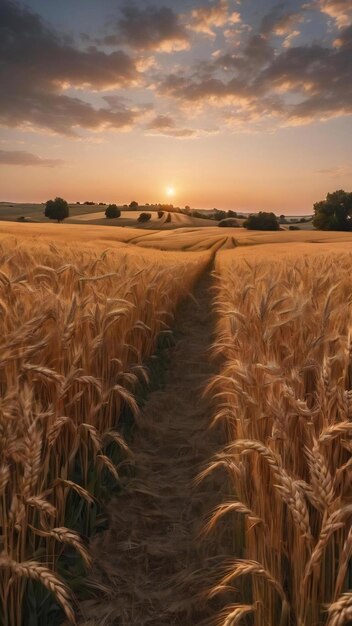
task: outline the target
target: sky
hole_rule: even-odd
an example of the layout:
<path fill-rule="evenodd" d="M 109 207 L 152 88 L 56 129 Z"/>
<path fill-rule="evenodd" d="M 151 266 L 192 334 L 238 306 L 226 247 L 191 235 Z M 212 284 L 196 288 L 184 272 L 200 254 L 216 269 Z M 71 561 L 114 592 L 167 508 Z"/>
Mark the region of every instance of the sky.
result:
<path fill-rule="evenodd" d="M 172 202 L 176 205 L 203 208 L 236 209 L 246 211 L 268 210 L 289 214 L 310 214 L 314 203 L 336 189 L 351 190 L 352 168 L 352 0 L 158 0 L 34 0 L 20 1 L 0 0 L 0 201 L 41 202 L 58 195 L 72 202 L 89 200 L 99 202 Z"/>

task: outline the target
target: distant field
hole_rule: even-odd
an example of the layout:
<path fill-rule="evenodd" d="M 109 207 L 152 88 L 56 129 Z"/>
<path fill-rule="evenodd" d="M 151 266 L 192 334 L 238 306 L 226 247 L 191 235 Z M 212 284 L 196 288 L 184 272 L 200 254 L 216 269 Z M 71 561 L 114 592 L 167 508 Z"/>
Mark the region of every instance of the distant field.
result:
<path fill-rule="evenodd" d="M 83 205 L 69 204 L 70 216 L 65 223 L 78 224 L 88 224 L 100 226 L 106 225 L 113 226 L 139 228 L 146 230 L 153 228 L 165 230 L 172 230 L 185 227 L 195 227 L 199 228 L 212 227 L 218 225 L 213 219 L 201 218 L 186 215 L 179 213 L 170 213 L 170 221 L 166 220 L 167 212 L 162 219 L 158 217 L 158 212 L 147 206 L 140 206 L 138 210 L 121 209 L 121 218 L 109 220 L 105 217 L 106 206 L 98 205 Z M 9 203 L 2 202 L 0 205 L 0 220 L 9 221 L 17 221 L 21 216 L 30 221 L 44 223 L 48 223 L 48 219 L 44 215 L 45 204 Z M 152 216 L 150 221 L 142 224 L 138 222 L 138 218 L 142 212 L 150 212 Z M 312 222 L 293 224 L 303 230 L 314 230 Z M 283 230 L 288 230 L 292 219 L 297 220 L 302 216 L 287 216 L 288 223 L 280 225 Z M 244 221 L 240 218 L 236 218 L 240 224 Z M 206 215 L 205 209 L 202 213 Z"/>
<path fill-rule="evenodd" d="M 100 211 L 95 213 L 78 215 L 74 217 L 70 217 L 67 221 L 69 223 L 82 223 L 96 225 L 108 225 L 120 227 L 125 226 L 136 227 L 146 229 L 154 228 L 166 230 L 173 230 L 176 228 L 191 226 L 195 226 L 199 228 L 203 228 L 209 226 L 214 226 L 214 220 L 197 218 L 177 213 L 170 213 L 170 222 L 167 222 L 165 218 L 168 214 L 167 213 L 161 218 L 158 217 L 158 212 L 142 208 L 136 211 L 128 210 L 122 210 L 120 218 L 107 220 L 105 216 L 105 211 Z M 151 220 L 142 224 L 137 221 L 142 212 L 147 212 L 151 214 Z"/>
<path fill-rule="evenodd" d="M 292 248 L 296 250 L 298 244 L 319 244 L 320 250 L 333 246 L 349 248 L 352 244 L 352 233 L 313 231 L 282 231 L 276 232 L 248 231 L 242 228 L 230 228 L 222 229 L 216 226 L 211 226 L 207 228 L 187 227 L 169 230 L 132 228 L 128 227 L 121 228 L 108 226 L 93 225 L 85 223 L 80 225 L 67 223 L 57 224 L 53 222 L 37 224 L 32 223 L 5 222 L 1 223 L 1 233 L 23 238 L 54 240 L 64 242 L 89 242 L 97 246 L 107 246 L 120 247 L 130 244 L 144 248 L 150 248 L 179 251 L 183 250 L 198 251 L 205 250 L 230 249 L 240 247 L 253 247 L 266 245 L 274 255 L 286 254 L 289 248 L 286 244 L 295 244 Z M 276 244 L 272 248 L 267 244 Z M 250 250 L 248 254 L 256 254 Z"/>
<path fill-rule="evenodd" d="M 8 203 L 0 202 L 0 220 L 16 220 L 21 216 L 41 222 L 47 222 L 47 219 L 44 215 L 45 204 L 12 203 Z M 70 209 L 70 215 L 72 218 L 86 214 L 94 213 L 104 208 L 98 205 L 89 206 L 85 205 L 78 205 L 75 204 L 69 205 Z"/>
<path fill-rule="evenodd" d="M 147 206 L 142 206 L 137 210 L 122 210 L 121 217 L 117 219 L 106 219 L 105 214 L 106 206 L 96 205 L 79 205 L 73 204 L 69 206 L 70 216 L 65 223 L 78 224 L 84 224 L 132 227 L 150 229 L 153 224 L 155 228 L 166 230 L 171 230 L 185 226 L 195 226 L 203 228 L 207 226 L 214 226 L 214 220 L 208 219 L 197 218 L 177 213 L 170 213 L 171 220 L 168 223 L 165 218 L 167 212 L 163 218 L 158 218 L 158 212 Z M 48 219 L 44 215 L 45 204 L 13 204 L 4 202 L 0 204 L 0 220 L 9 221 L 17 221 L 19 217 L 23 217 L 30 222 L 48 223 Z M 142 212 L 150 212 L 152 216 L 150 221 L 142 224 L 138 222 L 138 218 Z"/>

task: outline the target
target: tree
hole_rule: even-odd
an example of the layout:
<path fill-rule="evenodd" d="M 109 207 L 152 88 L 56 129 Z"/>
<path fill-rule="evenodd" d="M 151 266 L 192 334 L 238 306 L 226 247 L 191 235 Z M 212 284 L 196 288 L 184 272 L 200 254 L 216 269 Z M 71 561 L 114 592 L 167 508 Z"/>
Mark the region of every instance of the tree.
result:
<path fill-rule="evenodd" d="M 59 197 L 56 197 L 55 200 L 49 200 L 46 202 L 45 209 L 44 213 L 46 217 L 53 220 L 57 220 L 58 223 L 62 222 L 65 219 L 69 217 L 69 210 L 68 203 L 63 199 Z"/>
<path fill-rule="evenodd" d="M 314 214 L 313 223 L 314 227 L 320 230 L 345 231 L 352 231 L 352 193 L 346 192 L 343 190 L 338 190 L 327 194 L 326 200 L 321 201 L 314 204 Z"/>
<path fill-rule="evenodd" d="M 250 215 L 243 225 L 246 228 L 250 230 L 263 230 L 276 231 L 280 229 L 279 223 L 277 218 L 275 214 L 271 212 L 272 213 L 262 212 L 257 213 L 259 214 L 254 214 Z"/>
<path fill-rule="evenodd" d="M 139 204 L 135 200 L 131 202 L 129 206 L 130 209 L 138 209 Z"/>
<path fill-rule="evenodd" d="M 227 214 L 228 218 L 236 218 L 238 217 L 237 212 L 232 210 L 228 210 Z"/>
<path fill-rule="evenodd" d="M 105 212 L 105 215 L 107 219 L 111 219 L 118 218 L 121 216 L 121 212 L 119 208 L 118 208 L 116 204 L 110 204 L 107 208 Z"/>
<path fill-rule="evenodd" d="M 152 216 L 151 213 L 149 213 L 143 212 L 143 214 L 142 212 L 138 218 L 138 222 L 140 222 L 142 223 L 150 221 Z"/>
<path fill-rule="evenodd" d="M 214 219 L 218 221 L 220 221 L 224 220 L 228 217 L 227 212 L 223 210 L 219 210 L 215 208 L 213 211 Z"/>

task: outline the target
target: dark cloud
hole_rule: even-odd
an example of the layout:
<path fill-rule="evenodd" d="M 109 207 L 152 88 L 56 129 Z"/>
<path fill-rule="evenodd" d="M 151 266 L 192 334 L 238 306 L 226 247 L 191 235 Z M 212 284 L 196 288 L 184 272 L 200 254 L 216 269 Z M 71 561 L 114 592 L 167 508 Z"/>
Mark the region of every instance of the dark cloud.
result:
<path fill-rule="evenodd" d="M 117 23 L 117 32 L 105 37 L 104 43 L 108 45 L 114 45 L 119 42 L 123 42 L 133 48 L 143 50 L 151 50 L 169 52 L 177 50 L 183 50 L 189 46 L 189 38 L 185 26 L 182 24 L 178 15 L 173 9 L 166 7 L 159 7 L 151 5 L 141 8 L 134 4 L 126 4 L 121 11 L 121 16 Z"/>
<path fill-rule="evenodd" d="M 24 151 L 14 151 L 0 150 L 0 163 L 3 165 L 35 166 L 46 167 L 54 167 L 62 165 L 64 161 L 57 159 L 48 159 L 42 158 L 34 154 Z"/>
<path fill-rule="evenodd" d="M 133 122 L 135 114 L 127 109 L 116 113 L 103 108 L 98 110 L 84 100 L 66 95 L 65 90 L 70 87 L 99 90 L 132 84 L 137 78 L 137 72 L 133 61 L 124 51 L 116 51 L 109 55 L 93 47 L 83 51 L 75 47 L 71 41 L 46 26 L 38 16 L 14 2 L 0 0 L 0 58 L 0 79 L 2 95 L 0 102 L 0 123 L 9 126 L 18 126 L 27 125 L 50 129 L 56 132 L 71 134 L 75 132 L 76 127 L 95 129 L 106 127 L 118 128 L 127 126 Z"/>
<path fill-rule="evenodd" d="M 341 32 L 334 42 L 336 47 L 344 47 L 351 48 L 352 42 L 352 25 L 342 31 Z"/>
<path fill-rule="evenodd" d="M 299 10 L 290 10 L 287 5 L 287 3 L 282 2 L 274 6 L 263 18 L 260 31 L 262 35 L 267 36 L 273 35 L 284 36 L 290 34 L 296 25 L 303 20 L 302 6 Z"/>
<path fill-rule="evenodd" d="M 299 120 L 326 119 L 333 116 L 352 113 L 352 28 L 342 32 L 341 43 L 339 47 L 330 48 L 317 45 L 303 47 L 294 47 L 279 55 L 265 72 L 258 79 L 258 85 L 265 89 L 276 88 L 287 94 L 297 94 L 301 97 L 301 101 L 295 104 L 289 104 L 289 98 L 286 111 L 288 117 Z"/>

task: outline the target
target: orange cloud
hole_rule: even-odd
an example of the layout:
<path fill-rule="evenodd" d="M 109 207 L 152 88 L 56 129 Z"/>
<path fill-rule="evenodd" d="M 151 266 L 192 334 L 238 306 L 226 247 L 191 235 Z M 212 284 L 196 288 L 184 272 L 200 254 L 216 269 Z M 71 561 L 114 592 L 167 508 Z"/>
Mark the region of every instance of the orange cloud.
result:
<path fill-rule="evenodd" d="M 241 17 L 239 13 L 235 12 L 230 13 L 227 0 L 220 0 L 208 6 L 201 6 L 191 12 L 191 22 L 189 28 L 195 32 L 204 34 L 214 38 L 215 36 L 214 28 L 220 28 L 226 25 L 241 23 Z"/>
<path fill-rule="evenodd" d="M 321 11 L 336 21 L 337 25 L 341 29 L 350 25 L 352 20 L 352 0 L 320 0 L 320 7 Z"/>

